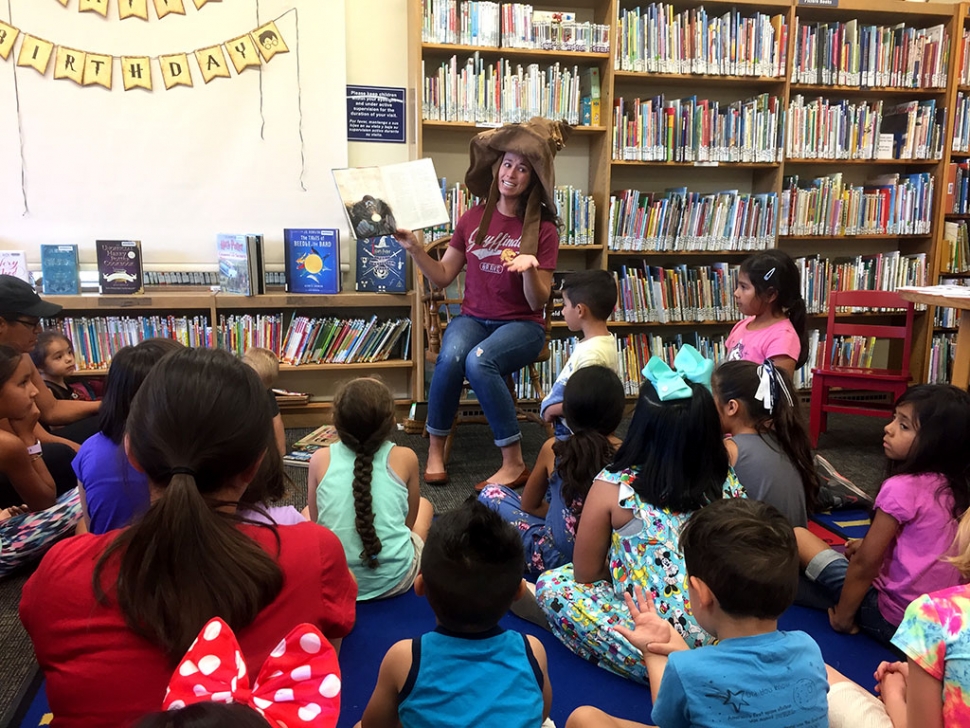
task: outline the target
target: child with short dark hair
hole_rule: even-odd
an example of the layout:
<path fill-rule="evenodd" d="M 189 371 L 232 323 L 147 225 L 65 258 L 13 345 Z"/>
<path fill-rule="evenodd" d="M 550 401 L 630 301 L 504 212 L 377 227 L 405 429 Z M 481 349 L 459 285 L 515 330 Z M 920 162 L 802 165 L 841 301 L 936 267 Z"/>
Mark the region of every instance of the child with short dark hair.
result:
<path fill-rule="evenodd" d="M 422 557 L 421 571 L 415 582 L 415 592 L 426 597 L 436 616 L 437 629 L 415 640 L 402 640 L 391 647 L 382 662 L 376 686 L 359 726 L 370 728 L 388 726 L 442 725 L 513 728 L 538 728 L 548 715 L 552 697 L 544 648 L 536 638 L 503 629 L 497 623 L 526 588 L 522 575 L 523 550 L 520 536 L 499 515 L 477 501 L 468 501 L 457 509 L 441 515 L 432 525 Z"/>
<path fill-rule="evenodd" d="M 593 365 L 605 366 L 615 372 L 618 367 L 618 361 L 615 337 L 610 333 L 606 322 L 612 313 L 617 301 L 617 286 L 612 274 L 604 270 L 587 270 L 568 274 L 564 277 L 562 287 L 563 305 L 562 310 L 565 321 L 570 331 L 581 331 L 584 337 L 575 347 L 548 394 L 541 403 L 540 414 L 546 422 L 554 423 L 556 437 L 566 437 L 571 433 L 563 418 L 563 402 L 565 385 L 571 375 L 580 368 Z"/>
<path fill-rule="evenodd" d="M 763 726 L 767 728 L 789 728 L 796 724 L 805 728 L 828 728 L 826 668 L 818 645 L 801 631 L 782 632 L 777 629 L 778 618 L 793 602 L 798 584 L 798 556 L 793 529 L 777 508 L 753 500 L 735 499 L 717 501 L 693 514 L 681 530 L 680 543 L 686 563 L 693 614 L 701 625 L 720 640 L 717 644 L 690 650 L 668 621 L 656 613 L 652 599 L 639 587 L 635 588 L 636 604 L 628 593 L 624 596 L 635 627 L 617 626 L 617 631 L 644 655 L 653 699 L 652 721 L 659 726 Z M 571 714 L 566 728 L 644 725 L 616 719 L 594 708 L 584 707 Z"/>
<path fill-rule="evenodd" d="M 242 358 L 245 363 L 255 370 L 268 393 L 268 404 L 272 417 L 272 424 L 276 445 L 281 456 L 286 453 L 286 442 L 285 431 L 279 407 L 273 388 L 279 375 L 279 359 L 275 352 L 269 349 L 260 347 L 252 347 L 247 349 Z"/>
<path fill-rule="evenodd" d="M 72 400 L 93 401 L 97 398 L 96 393 L 89 383 L 79 380 L 68 383 L 65 378 L 76 371 L 73 345 L 66 335 L 56 330 L 45 330 L 39 334 L 30 356 L 42 378 L 56 400 Z"/>

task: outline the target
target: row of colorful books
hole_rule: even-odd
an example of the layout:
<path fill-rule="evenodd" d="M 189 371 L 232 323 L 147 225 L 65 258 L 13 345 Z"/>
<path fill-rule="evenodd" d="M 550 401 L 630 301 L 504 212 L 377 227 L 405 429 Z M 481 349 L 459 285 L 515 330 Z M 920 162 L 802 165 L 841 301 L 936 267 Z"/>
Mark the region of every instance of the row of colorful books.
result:
<path fill-rule="evenodd" d="M 944 212 L 958 214 L 965 214 L 970 213 L 970 160 L 961 162 L 952 162 L 948 165 L 947 172 L 946 193 L 944 201 Z"/>
<path fill-rule="evenodd" d="M 957 81 L 959 85 L 964 86 L 970 85 L 970 29 L 965 28 L 962 30 L 961 43 L 959 49 L 959 54 L 958 63 L 959 73 Z"/>
<path fill-rule="evenodd" d="M 784 136 L 784 112 L 778 97 L 765 93 L 753 98 L 724 105 L 717 101 L 697 98 L 668 99 L 663 95 L 643 99 L 618 97 L 614 102 L 614 129 L 612 158 L 623 161 L 722 162 L 770 163 L 781 161 Z"/>
<path fill-rule="evenodd" d="M 789 103 L 785 149 L 787 159 L 942 159 L 946 112 L 945 108 L 937 108 L 935 99 L 909 101 L 884 107 L 882 100 L 866 101 L 831 100 L 820 97 L 807 100 L 797 93 Z"/>
<path fill-rule="evenodd" d="M 581 76 L 591 70 L 554 63 L 542 69 L 538 63 L 523 65 L 502 58 L 491 64 L 476 54 L 460 65 L 457 56 L 436 65 L 423 61 L 422 119 L 431 121 L 470 122 L 481 124 L 499 124 L 523 122 L 535 116 L 542 116 L 564 120 L 573 125 L 581 125 Z"/>
<path fill-rule="evenodd" d="M 685 186 L 659 193 L 623 190 L 610 197 L 608 246 L 610 250 L 627 252 L 759 250 L 774 246 L 778 201 L 776 193 L 747 194 L 732 190 L 710 193 L 689 192 Z"/>
<path fill-rule="evenodd" d="M 779 235 L 812 236 L 897 235 L 927 234 L 931 231 L 934 178 L 929 172 L 904 175 L 893 173 L 870 178 L 863 186 L 844 182 L 842 173 L 838 172 L 812 180 L 808 188 L 800 187 L 797 175 L 786 177 L 781 198 Z"/>
<path fill-rule="evenodd" d="M 944 248 L 941 252 L 941 269 L 943 273 L 965 273 L 970 272 L 970 235 L 967 222 L 963 220 L 955 221 L 949 220 L 944 222 L 943 237 L 943 244 Z"/>
<path fill-rule="evenodd" d="M 390 319 L 381 321 L 375 315 L 368 319 L 344 319 L 337 317 L 316 318 L 301 316 L 293 316 L 280 348 L 280 357 L 283 362 L 294 365 L 328 363 L 364 363 L 385 361 L 389 359 L 408 359 L 410 348 L 410 329 L 411 323 L 409 318 Z"/>
<path fill-rule="evenodd" d="M 956 352 L 956 334 L 935 333 L 932 337 L 927 372 L 927 382 L 931 384 L 950 384 Z"/>
<path fill-rule="evenodd" d="M 738 265 L 720 262 L 699 266 L 676 265 L 668 267 L 651 266 L 644 263 L 640 266 L 624 265 L 614 272 L 618 293 L 618 303 L 614 313 L 614 320 L 622 322 L 653 323 L 700 322 L 733 322 L 741 318 L 732 293 L 737 286 Z"/>
<path fill-rule="evenodd" d="M 494 48 L 501 47 L 589 52 L 609 52 L 609 26 L 588 22 L 577 22 L 575 11 L 535 10 L 531 4 L 490 2 L 486 0 L 422 0 L 422 43 L 455 44 Z"/>
<path fill-rule="evenodd" d="M 943 24 L 925 28 L 908 27 L 903 23 L 892 25 L 866 25 L 855 19 L 843 22 L 813 22 L 796 16 L 794 30 L 795 45 L 791 79 L 793 83 L 824 85 L 872 87 L 941 88 L 946 86 L 946 63 L 949 46 L 948 32 Z"/>
<path fill-rule="evenodd" d="M 953 137 L 951 151 L 965 153 L 970 151 L 970 95 L 962 91 L 958 91 L 954 113 L 954 120 Z"/>
<path fill-rule="evenodd" d="M 953 329 L 957 329 L 960 322 L 960 311 L 950 307 L 936 307 L 934 317 L 934 327 L 938 328 Z M 944 273 L 937 282 L 941 285 L 962 286 L 966 287 L 970 284 L 970 279 L 964 278 L 948 278 Z"/>
<path fill-rule="evenodd" d="M 883 253 L 847 258 L 824 258 L 819 255 L 796 258 L 795 263 L 801 275 L 802 294 L 808 313 L 823 314 L 828 312 L 830 292 L 846 290 L 877 290 L 892 291 L 903 285 L 925 285 L 927 274 L 926 253 L 902 255 L 898 250 Z"/>
<path fill-rule="evenodd" d="M 216 345 L 239 355 L 254 347 L 266 348 L 279 354 L 282 347 L 283 333 L 286 329 L 284 312 L 271 314 L 220 315 L 214 335 Z"/>
<path fill-rule="evenodd" d="M 615 62 L 616 70 L 668 74 L 698 74 L 773 77 L 784 76 L 787 59 L 787 22 L 784 14 L 770 16 L 760 12 L 742 16 L 736 8 L 722 14 L 707 10 L 703 6 L 677 11 L 672 4 L 660 2 L 641 7 L 620 10 L 617 32 L 618 44 Z"/>

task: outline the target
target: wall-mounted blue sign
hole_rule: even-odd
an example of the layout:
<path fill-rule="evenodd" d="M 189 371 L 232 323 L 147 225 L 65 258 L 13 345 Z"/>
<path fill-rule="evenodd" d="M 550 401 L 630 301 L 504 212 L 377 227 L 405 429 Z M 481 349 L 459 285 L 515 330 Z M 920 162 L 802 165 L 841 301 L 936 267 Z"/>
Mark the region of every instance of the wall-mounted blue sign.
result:
<path fill-rule="evenodd" d="M 405 143 L 405 88 L 347 85 L 347 119 L 348 141 Z"/>

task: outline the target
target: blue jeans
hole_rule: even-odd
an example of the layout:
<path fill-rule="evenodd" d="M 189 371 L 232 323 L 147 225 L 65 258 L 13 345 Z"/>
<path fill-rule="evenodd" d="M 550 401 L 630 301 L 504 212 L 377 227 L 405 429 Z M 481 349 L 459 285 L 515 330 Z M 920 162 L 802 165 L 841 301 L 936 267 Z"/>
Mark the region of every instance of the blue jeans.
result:
<path fill-rule="evenodd" d="M 466 377 L 474 391 L 493 433 L 495 444 L 502 448 L 521 439 L 514 403 L 505 381 L 505 377 L 532 363 L 541 351 L 545 340 L 545 332 L 542 325 L 533 321 L 505 321 L 480 319 L 460 314 L 446 326 L 430 386 L 427 422 L 426 426 L 429 434 L 445 437 L 450 433 L 457 410 L 463 382 Z"/>
<path fill-rule="evenodd" d="M 805 568 L 805 577 L 814 582 L 830 594 L 833 600 L 837 602 L 840 597 L 849 563 L 845 556 L 831 549 L 826 549 L 815 556 Z M 870 587 L 858 609 L 856 621 L 861 631 L 880 642 L 891 646 L 891 640 L 898 626 L 893 624 L 884 618 L 878 607 L 878 592 L 874 587 Z"/>

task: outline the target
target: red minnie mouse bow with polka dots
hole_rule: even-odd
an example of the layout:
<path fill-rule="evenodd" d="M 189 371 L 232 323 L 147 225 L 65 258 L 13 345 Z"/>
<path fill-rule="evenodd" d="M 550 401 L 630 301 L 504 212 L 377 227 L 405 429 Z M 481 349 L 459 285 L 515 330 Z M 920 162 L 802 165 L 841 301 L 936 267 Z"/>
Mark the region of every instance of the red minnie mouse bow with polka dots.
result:
<path fill-rule="evenodd" d="M 251 690 L 247 668 L 234 633 L 221 618 L 215 617 L 207 623 L 174 672 L 162 705 L 163 710 L 179 709 L 191 704 L 206 701 L 243 704 L 253 708 L 273 726 L 292 728 L 298 726 L 331 727 L 336 725 L 339 713 L 341 681 L 336 652 L 317 628 L 309 624 L 302 624 L 293 629 L 275 648 L 260 669 Z"/>

